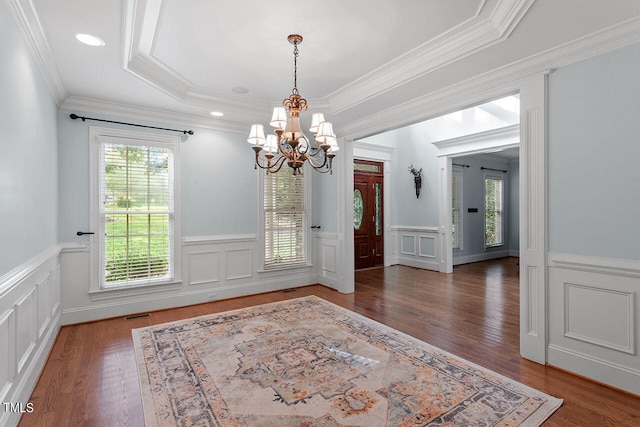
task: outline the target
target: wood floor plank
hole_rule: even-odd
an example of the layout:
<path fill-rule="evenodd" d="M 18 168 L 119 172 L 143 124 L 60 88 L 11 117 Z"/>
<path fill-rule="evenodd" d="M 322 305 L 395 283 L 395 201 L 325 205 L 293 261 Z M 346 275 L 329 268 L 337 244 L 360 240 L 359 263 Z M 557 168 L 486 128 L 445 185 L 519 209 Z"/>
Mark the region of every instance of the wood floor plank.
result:
<path fill-rule="evenodd" d="M 354 294 L 345 295 L 319 285 L 299 288 L 291 292 L 275 292 L 155 312 L 149 316 L 126 320 L 118 318 L 77 325 L 66 326 L 62 328 L 30 400 L 34 405 L 34 412 L 24 414 L 19 426 L 82 426 L 103 427 L 144 425 L 131 334 L 131 330 L 145 326 L 309 295 L 315 295 L 354 311 L 506 376 L 564 400 L 563 406 L 545 422 L 544 426 L 640 426 L 640 398 L 596 383 L 560 370 L 531 362 L 519 357 L 519 298 L 518 261 L 516 257 L 455 267 L 453 275 L 401 266 L 356 271 L 356 285 Z"/>

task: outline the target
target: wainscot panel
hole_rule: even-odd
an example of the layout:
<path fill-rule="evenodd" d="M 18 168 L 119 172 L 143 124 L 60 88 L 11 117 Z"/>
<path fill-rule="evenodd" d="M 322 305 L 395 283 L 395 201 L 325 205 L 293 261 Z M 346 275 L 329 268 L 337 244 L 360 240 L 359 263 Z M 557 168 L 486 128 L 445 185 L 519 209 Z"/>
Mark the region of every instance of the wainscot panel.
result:
<path fill-rule="evenodd" d="M 318 283 L 310 265 L 289 269 L 278 269 L 264 270 L 260 264 L 259 253 L 261 246 L 256 235 L 252 234 L 245 235 L 203 236 L 183 238 L 182 250 L 183 264 L 183 281 L 188 284 L 190 293 L 200 295 L 203 302 L 207 301 L 260 293 Z M 194 257 L 203 257 L 202 262 L 189 262 Z"/>
<path fill-rule="evenodd" d="M 640 289 L 640 261 L 590 257 L 551 253 L 549 259 L 549 332 L 548 363 L 635 394 L 640 395 L 640 356 L 638 352 L 640 311 L 637 300 Z"/>
<path fill-rule="evenodd" d="M 59 330 L 60 326 L 60 247 L 55 246 L 6 274 L 0 277 L 0 402 L 12 404 L 16 407 L 25 408 Z M 13 426 L 18 423 L 21 413 L 17 411 L 3 410 L 0 414 L 0 426 Z"/>
<path fill-rule="evenodd" d="M 442 260 L 441 247 L 441 235 L 438 227 L 426 227 L 396 226 L 391 228 L 392 246 L 391 263 L 438 271 Z"/>
<path fill-rule="evenodd" d="M 204 285 L 219 282 L 220 278 L 220 252 L 216 250 L 197 251 L 192 251 L 185 255 L 187 262 L 187 266 L 185 270 L 189 272 L 189 285 Z"/>
<path fill-rule="evenodd" d="M 313 232 L 313 256 L 314 272 L 317 278 L 316 282 L 340 291 L 341 287 L 340 275 L 344 265 L 341 261 L 340 251 L 340 247 L 337 234 L 333 233 L 319 232 Z"/>

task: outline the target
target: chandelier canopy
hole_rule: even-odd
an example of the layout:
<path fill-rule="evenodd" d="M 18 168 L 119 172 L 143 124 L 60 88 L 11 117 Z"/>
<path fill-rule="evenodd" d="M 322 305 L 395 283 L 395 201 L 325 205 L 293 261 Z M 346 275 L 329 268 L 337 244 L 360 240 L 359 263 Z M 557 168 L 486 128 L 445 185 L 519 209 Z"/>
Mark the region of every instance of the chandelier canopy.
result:
<path fill-rule="evenodd" d="M 333 132 L 332 123 L 324 120 L 323 113 L 313 113 L 312 118 L 310 132 L 314 134 L 315 143 L 309 141 L 300 126 L 300 112 L 308 110 L 308 101 L 300 96 L 297 86 L 297 59 L 299 54 L 298 45 L 302 43 L 303 37 L 296 34 L 288 35 L 288 40 L 294 47 L 294 85 L 291 95 L 283 100 L 282 107 L 275 107 L 269 124 L 275 128 L 274 133 L 265 136 L 263 124 L 252 124 L 248 141 L 255 153 L 255 166 L 264 169 L 269 173 L 275 173 L 279 171 L 285 162 L 292 169 L 294 175 L 302 173 L 301 169 L 306 161 L 317 171 L 322 173 L 331 172 L 332 168 L 332 161 L 339 149 L 336 136 Z"/>

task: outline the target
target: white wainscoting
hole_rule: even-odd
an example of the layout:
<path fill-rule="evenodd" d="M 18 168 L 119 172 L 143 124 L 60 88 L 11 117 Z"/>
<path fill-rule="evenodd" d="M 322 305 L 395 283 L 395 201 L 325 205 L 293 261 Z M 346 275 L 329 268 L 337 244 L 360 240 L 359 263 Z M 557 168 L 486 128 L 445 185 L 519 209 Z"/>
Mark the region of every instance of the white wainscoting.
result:
<path fill-rule="evenodd" d="M 340 247 L 338 237 L 336 233 L 319 232 L 313 232 L 313 256 L 314 272 L 317 278 L 317 283 L 330 287 L 342 292 L 342 286 L 341 275 L 344 268 L 344 262 L 341 262 Z"/>
<path fill-rule="evenodd" d="M 640 395 L 640 356 L 638 347 L 640 340 L 640 308 L 638 298 L 640 291 L 640 261 L 602 258 L 550 253 L 549 258 L 549 330 L 548 363 L 624 390 Z"/>
<path fill-rule="evenodd" d="M 21 403 L 24 408 L 28 401 L 60 328 L 60 247 L 53 247 L 13 270 L 0 278 L 0 403 Z M 0 426 L 12 426 L 18 423 L 21 413 L 3 410 L 0 413 Z"/>
<path fill-rule="evenodd" d="M 204 297 L 200 302 L 266 292 L 317 283 L 313 273 L 311 265 L 292 269 L 261 269 L 259 252 L 261 247 L 258 242 L 256 234 L 246 235 L 204 236 L 183 238 L 182 248 L 183 270 L 183 291 L 192 294 L 198 294 Z"/>
<path fill-rule="evenodd" d="M 453 259 L 453 265 L 458 265 L 479 262 L 502 258 L 512 256 L 518 256 L 518 251 L 513 252 L 507 249 L 501 249 L 491 248 L 483 253 L 467 255 L 461 255 L 454 252 Z M 513 255 L 514 252 L 517 255 Z"/>
<path fill-rule="evenodd" d="M 441 235 L 438 227 L 423 227 L 401 226 L 391 227 L 392 247 L 391 263 L 405 265 L 420 268 L 439 271 L 442 255 L 440 252 L 441 244 Z"/>
<path fill-rule="evenodd" d="M 63 290 L 62 324 L 83 322 L 130 314 L 196 304 L 210 301 L 266 292 L 317 283 L 318 281 L 311 264 L 295 268 L 263 270 L 260 265 L 259 246 L 256 234 L 242 235 L 198 236 L 182 238 L 180 251 L 181 277 L 169 285 L 160 285 L 100 293 L 89 294 L 90 245 L 68 245 L 64 247 L 61 258 Z"/>

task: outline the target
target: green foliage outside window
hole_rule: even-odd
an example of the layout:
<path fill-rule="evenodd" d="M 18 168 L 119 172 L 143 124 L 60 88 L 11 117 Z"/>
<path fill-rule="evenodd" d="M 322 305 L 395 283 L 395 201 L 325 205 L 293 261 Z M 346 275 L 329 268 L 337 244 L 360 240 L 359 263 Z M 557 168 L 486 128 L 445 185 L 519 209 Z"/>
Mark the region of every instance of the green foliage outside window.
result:
<path fill-rule="evenodd" d="M 492 178 L 485 178 L 485 246 L 492 246 L 503 244 L 502 237 L 502 212 L 503 208 L 502 203 L 503 196 L 502 179 Z"/>
<path fill-rule="evenodd" d="M 166 276 L 169 272 L 171 226 L 169 213 L 172 209 L 171 202 L 169 161 L 170 153 L 167 149 L 152 147 L 104 144 L 104 176 L 103 193 L 105 234 L 104 241 L 104 283 L 110 283 Z"/>

